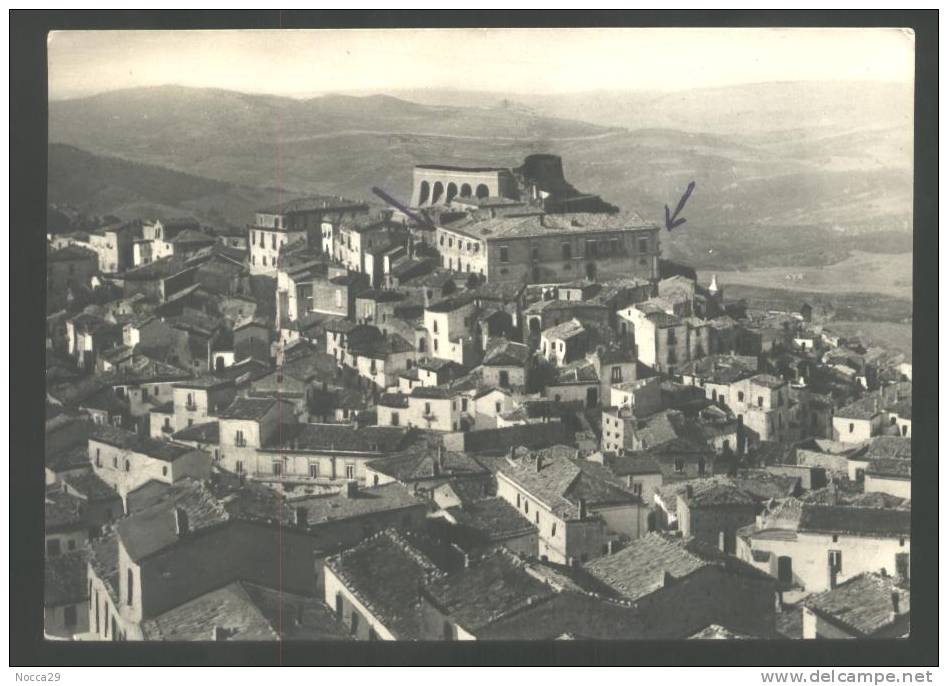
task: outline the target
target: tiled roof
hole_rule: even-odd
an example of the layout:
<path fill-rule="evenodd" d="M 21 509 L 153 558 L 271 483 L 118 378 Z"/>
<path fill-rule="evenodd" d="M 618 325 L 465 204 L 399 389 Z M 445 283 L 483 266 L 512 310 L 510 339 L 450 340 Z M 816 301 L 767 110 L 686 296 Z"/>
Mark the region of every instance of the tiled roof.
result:
<path fill-rule="evenodd" d="M 175 388 L 181 388 L 205 390 L 210 390 L 226 386 L 233 383 L 233 380 L 218 378 L 214 376 L 207 375 L 178 382 L 172 385 Z"/>
<path fill-rule="evenodd" d="M 548 339 L 567 339 L 579 335 L 585 331 L 583 325 L 575 318 L 549 328 L 541 332 L 541 336 Z"/>
<path fill-rule="evenodd" d="M 410 542 L 393 530 L 386 530 L 327 560 L 327 566 L 371 613 L 377 619 L 400 640 L 421 639 L 421 615 L 418 611 L 417 602 L 418 586 L 443 575 L 440 570 L 424 554 L 413 547 Z"/>
<path fill-rule="evenodd" d="M 750 381 L 754 384 L 773 389 L 786 385 L 786 381 L 770 374 L 758 374 L 751 377 Z"/>
<path fill-rule="evenodd" d="M 377 404 L 382 407 L 407 408 L 409 403 L 407 394 L 397 393 L 383 393 L 379 398 Z"/>
<path fill-rule="evenodd" d="M 910 510 L 822 505 L 806 505 L 803 509 L 799 526 L 800 531 L 824 533 L 840 533 L 861 536 L 909 536 L 911 532 L 911 514 Z"/>
<path fill-rule="evenodd" d="M 904 616 L 910 614 L 910 594 L 908 590 L 899 586 L 894 578 L 874 573 L 865 573 L 839 584 L 836 588 L 810 596 L 802 602 L 805 606 L 820 616 L 853 631 L 858 635 L 868 637 L 893 624 L 896 618 L 894 598 L 897 598 L 898 608 L 897 616 Z"/>
<path fill-rule="evenodd" d="M 95 424 L 90 433 L 90 440 L 95 440 L 116 447 L 136 452 L 159 460 L 171 462 L 195 450 L 192 446 L 141 436 L 136 433 L 107 425 Z"/>
<path fill-rule="evenodd" d="M 141 626 L 146 640 L 179 641 L 210 641 L 216 639 L 212 634 L 216 627 L 224 640 L 239 641 L 296 640 L 349 640 L 348 634 L 318 598 L 289 593 L 282 589 L 272 589 L 244 581 L 236 581 L 192 599 L 172 609 L 144 621 Z"/>
<path fill-rule="evenodd" d="M 502 540 L 516 535 L 533 533 L 535 529 L 533 525 L 521 515 L 518 510 L 501 497 L 482 498 L 465 504 L 461 507 L 451 507 L 448 511 L 458 524 L 478 531 L 491 540 Z"/>
<path fill-rule="evenodd" d="M 585 234 L 646 229 L 655 230 L 657 226 L 647 222 L 634 212 L 622 212 L 614 214 L 577 212 L 576 213 L 550 214 L 523 216 L 502 216 L 478 220 L 470 217 L 446 224 L 446 228 L 462 232 L 468 235 L 489 240 L 496 239 L 527 238 L 537 236 L 552 236 L 572 234 Z"/>
<path fill-rule="evenodd" d="M 507 551 L 500 549 L 485 558 L 472 562 L 470 566 L 459 571 L 434 580 L 426 589 L 427 594 L 441 611 L 468 631 L 474 632 L 537 603 L 549 599 L 555 595 L 555 590 L 526 572 L 522 563 Z"/>
<path fill-rule="evenodd" d="M 70 604 L 75 604 L 88 599 L 87 568 L 87 555 L 85 551 L 75 551 L 46 559 L 45 563 L 44 604 L 47 608 Z"/>
<path fill-rule="evenodd" d="M 520 367 L 526 364 L 531 354 L 529 348 L 523 344 L 504 340 L 489 349 L 483 360 L 483 365 L 491 367 L 502 366 L 516 366 Z"/>
<path fill-rule="evenodd" d="M 370 453 L 384 453 L 395 452 L 404 448 L 409 436 L 409 429 L 400 427 L 370 426 L 358 428 L 350 425 L 338 424 L 283 424 L 277 434 L 277 443 L 268 447 L 272 449 Z"/>
<path fill-rule="evenodd" d="M 911 459 L 912 455 L 912 449 L 911 438 L 890 436 L 879 436 L 870 439 L 866 452 L 861 456 L 865 459 L 869 460 L 884 459 L 888 458 L 893 459 Z"/>
<path fill-rule="evenodd" d="M 90 501 L 115 500 L 120 498 L 115 489 L 106 482 L 92 470 L 85 470 L 78 473 L 64 475 L 61 477 L 64 484 L 68 487 L 69 491 L 74 492 Z"/>
<path fill-rule="evenodd" d="M 219 421 L 211 421 L 203 423 L 192 425 L 172 434 L 172 439 L 178 441 L 193 441 L 212 444 L 219 442 Z"/>
<path fill-rule="evenodd" d="M 449 477 L 470 476 L 490 473 L 474 459 L 463 452 L 447 451 L 443 453 L 440 462 L 437 454 L 430 450 L 420 449 L 412 449 L 405 453 L 382 458 L 369 462 L 367 466 L 376 471 L 389 476 L 403 483 L 407 483 L 441 477 Z"/>
<path fill-rule="evenodd" d="M 499 471 L 529 494 L 536 498 L 557 515 L 565 519 L 578 518 L 580 500 L 585 500 L 588 506 L 623 503 L 632 504 L 640 500 L 624 489 L 619 481 L 605 468 L 597 464 L 560 456 L 542 455 L 540 470 L 536 466 L 536 458 L 531 455 L 502 465 Z"/>
<path fill-rule="evenodd" d="M 557 373 L 555 381 L 549 385 L 581 384 L 595 384 L 599 383 L 599 377 L 593 365 L 585 359 L 579 359 L 557 368 Z"/>
<path fill-rule="evenodd" d="M 440 386 L 416 386 L 410 393 L 411 397 L 426 399 L 449 399 L 457 395 L 448 388 Z"/>
<path fill-rule="evenodd" d="M 901 459 L 880 459 L 870 462 L 866 470 L 866 475 L 884 478 L 894 478 L 911 480 L 911 460 Z"/>
<path fill-rule="evenodd" d="M 719 481 L 703 481 L 693 485 L 690 497 L 686 492 L 683 496 L 690 507 L 712 507 L 738 505 L 756 505 L 757 500 L 747 492 L 731 482 Z"/>
<path fill-rule="evenodd" d="M 76 528 L 82 528 L 84 524 L 83 513 L 83 504 L 82 500 L 61 490 L 48 490 L 45 497 L 45 527 L 47 532 Z"/>
<path fill-rule="evenodd" d="M 114 603 L 118 605 L 118 571 L 119 567 L 118 554 L 118 534 L 113 531 L 107 531 L 104 535 L 92 541 L 88 553 L 88 562 L 93 572 L 105 585 Z"/>
<path fill-rule="evenodd" d="M 625 548 L 613 554 L 596 558 L 586 565 L 585 569 L 596 578 L 618 591 L 627 599 L 636 600 L 664 587 L 668 575 L 674 580 L 683 578 L 704 567 L 717 566 L 734 573 L 763 578 L 769 577 L 748 564 L 692 539 L 686 540 L 661 533 L 652 532 L 633 541 Z"/>
<path fill-rule="evenodd" d="M 882 401 L 881 397 L 875 394 L 871 394 L 863 398 L 838 409 L 835 414 L 836 417 L 848 419 L 870 419 L 882 411 Z"/>
<path fill-rule="evenodd" d="M 365 204 L 334 195 L 315 195 L 293 200 L 256 210 L 260 214 L 278 214 L 283 215 L 304 212 L 350 210 L 360 208 L 368 208 Z M 273 227 L 254 227 L 261 229 L 268 230 Z"/>
<path fill-rule="evenodd" d="M 271 397 L 257 398 L 245 397 L 236 397 L 229 407 L 219 413 L 219 419 L 226 420 L 260 420 L 279 402 L 278 399 Z M 292 415 L 292 410 L 288 409 L 285 411 Z"/>
<path fill-rule="evenodd" d="M 623 476 L 641 474 L 657 474 L 661 473 L 661 466 L 652 458 L 647 455 L 641 454 L 635 454 L 611 458 L 607 463 L 610 470 L 617 476 Z"/>

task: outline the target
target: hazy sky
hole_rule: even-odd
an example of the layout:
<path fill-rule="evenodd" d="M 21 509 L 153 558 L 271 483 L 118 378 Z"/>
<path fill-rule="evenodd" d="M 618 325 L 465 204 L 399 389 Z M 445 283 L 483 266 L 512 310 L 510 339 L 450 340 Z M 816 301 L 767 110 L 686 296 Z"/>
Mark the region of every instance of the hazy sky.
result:
<path fill-rule="evenodd" d="M 873 80 L 911 83 L 914 77 L 914 35 L 901 29 L 787 29 L 622 28 L 616 29 L 451 29 L 232 31 L 60 31 L 49 36 L 49 91 L 51 99 L 72 97 L 128 87 L 174 84 L 296 96 L 327 92 L 360 91 L 380 92 L 427 87 L 518 93 L 556 93 L 595 90 L 669 90 L 777 80 Z"/>

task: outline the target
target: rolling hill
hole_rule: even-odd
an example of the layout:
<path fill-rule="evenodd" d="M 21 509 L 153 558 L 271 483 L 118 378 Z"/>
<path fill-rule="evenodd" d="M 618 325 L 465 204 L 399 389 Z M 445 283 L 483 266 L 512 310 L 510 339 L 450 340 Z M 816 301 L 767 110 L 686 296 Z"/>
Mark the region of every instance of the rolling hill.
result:
<path fill-rule="evenodd" d="M 465 108 L 442 93 L 431 105 L 383 95 L 364 96 L 332 95 L 300 99 L 178 87 L 132 89 L 50 104 L 50 140 L 92 153 L 199 177 L 192 197 L 167 197 L 143 184 L 119 183 L 104 162 L 84 173 L 77 159 L 68 164 L 81 179 L 51 176 L 51 194 L 60 186 L 77 200 L 104 207 L 112 203 L 128 212 L 150 202 L 220 215 L 228 222 L 245 223 L 263 188 L 338 194 L 366 200 L 375 184 L 404 199 L 410 191 L 412 166 L 420 162 L 516 166 L 527 153 L 546 152 L 562 155 L 567 178 L 580 189 L 600 193 L 607 200 L 661 222 L 664 204 L 674 205 L 691 179 L 698 185 L 683 214 L 689 222 L 662 238 L 667 253 L 701 268 L 735 268 L 829 264 L 845 259 L 860 235 L 870 235 L 901 253 L 910 248 L 912 202 L 911 128 L 904 125 L 899 92 L 885 85 L 754 84 L 747 86 L 672 94 L 604 94 L 598 105 L 586 95 L 518 97 L 473 99 L 479 106 Z"/>
<path fill-rule="evenodd" d="M 56 206 L 69 207 L 86 216 L 114 215 L 122 219 L 193 216 L 212 226 L 240 226 L 246 224 L 257 207 L 268 205 L 296 195 L 279 189 L 261 189 L 204 178 L 151 165 L 132 162 L 114 157 L 100 156 L 64 144 L 51 144 L 48 149 L 48 202 Z M 69 219 L 52 210 L 50 221 L 55 223 L 51 230 L 64 230 Z"/>

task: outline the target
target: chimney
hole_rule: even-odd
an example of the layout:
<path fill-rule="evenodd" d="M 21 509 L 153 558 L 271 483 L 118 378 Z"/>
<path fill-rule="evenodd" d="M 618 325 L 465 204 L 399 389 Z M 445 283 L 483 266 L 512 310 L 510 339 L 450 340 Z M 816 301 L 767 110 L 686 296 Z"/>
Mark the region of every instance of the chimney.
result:
<path fill-rule="evenodd" d="M 226 640 L 226 632 L 224 628 L 218 625 L 213 625 L 211 633 L 211 640 L 216 641 L 221 641 Z"/>
<path fill-rule="evenodd" d="M 469 568 L 470 566 L 470 557 L 469 555 L 466 551 L 463 555 L 463 565 L 465 569 Z"/>
<path fill-rule="evenodd" d="M 308 512 L 306 508 L 302 506 L 297 506 L 294 511 L 294 524 L 304 529 L 307 525 L 307 520 Z"/>
<path fill-rule="evenodd" d="M 174 510 L 175 528 L 175 532 L 178 537 L 186 535 L 189 531 L 188 518 L 187 513 L 182 507 L 176 507 Z"/>
<path fill-rule="evenodd" d="M 721 552 L 726 552 L 726 535 L 724 531 L 719 531 L 718 540 L 718 547 Z"/>
<path fill-rule="evenodd" d="M 614 552 L 615 545 L 615 541 L 611 539 L 607 542 L 607 555 L 612 555 Z"/>
<path fill-rule="evenodd" d="M 583 520 L 586 519 L 587 514 L 586 503 L 586 499 L 580 498 L 578 502 L 579 512 L 579 519 Z"/>
<path fill-rule="evenodd" d="M 358 484 L 354 481 L 346 481 L 343 492 L 346 498 L 353 498 L 357 496 L 358 490 Z"/>
<path fill-rule="evenodd" d="M 536 471 L 538 474 L 541 470 L 543 465 L 543 461 L 542 454 L 538 453 L 536 456 L 535 465 Z"/>

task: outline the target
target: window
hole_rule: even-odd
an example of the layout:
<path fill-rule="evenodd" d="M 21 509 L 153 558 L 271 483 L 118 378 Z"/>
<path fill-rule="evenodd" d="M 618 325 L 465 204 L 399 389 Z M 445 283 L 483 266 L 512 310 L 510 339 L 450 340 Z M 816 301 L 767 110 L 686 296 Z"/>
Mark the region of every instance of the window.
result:
<path fill-rule="evenodd" d="M 594 240 L 587 240 L 585 243 L 585 256 L 588 258 L 593 258 L 597 257 L 597 242 Z"/>
<path fill-rule="evenodd" d="M 509 374 L 506 370 L 499 371 L 499 382 L 500 386 L 504 388 L 508 387 L 509 383 Z"/>
<path fill-rule="evenodd" d="M 271 234 L 271 249 L 276 249 L 276 236 L 275 234 Z"/>
<path fill-rule="evenodd" d="M 433 344 L 433 349 L 436 353 L 438 351 L 439 347 L 439 341 L 438 339 L 434 339 Z"/>
<path fill-rule="evenodd" d="M 743 402 L 744 400 L 744 392 L 742 391 L 738 391 L 737 396 L 739 402 Z"/>
<path fill-rule="evenodd" d="M 127 571 L 127 603 L 129 606 L 133 606 L 134 590 L 134 580 L 133 571 L 130 567 Z"/>
<path fill-rule="evenodd" d="M 345 474 L 347 479 L 355 479 L 356 476 L 355 471 L 355 465 L 351 463 L 347 463 L 345 466 Z"/>
<path fill-rule="evenodd" d="M 633 495 L 640 496 L 642 495 L 642 483 L 634 482 L 632 485 L 632 489 Z"/>
<path fill-rule="evenodd" d="M 117 469 L 118 467 L 118 458 L 119 457 L 115 456 L 113 458 L 113 468 Z"/>
<path fill-rule="evenodd" d="M 238 460 L 235 464 L 235 473 L 240 474 L 244 473 L 244 466 L 243 461 Z"/>
<path fill-rule="evenodd" d="M 468 408 L 468 399 L 466 398 L 462 398 L 461 404 L 462 410 L 462 412 L 466 412 Z"/>
<path fill-rule="evenodd" d="M 234 444 L 239 447 L 242 447 L 246 445 L 246 441 L 242 430 L 237 430 L 235 433 Z"/>
<path fill-rule="evenodd" d="M 400 417 L 398 412 L 392 412 L 391 415 L 391 423 L 390 421 L 391 426 L 399 426 L 400 424 Z"/>
<path fill-rule="evenodd" d="M 849 433 L 853 433 L 854 431 L 854 423 L 850 423 L 849 426 Z"/>
<path fill-rule="evenodd" d="M 503 246 L 499 248 L 499 260 L 501 263 L 505 263 L 509 262 L 509 252 L 507 246 Z"/>
<path fill-rule="evenodd" d="M 763 407 L 764 401 L 764 400 L 763 396 L 758 396 L 758 407 Z"/>
<path fill-rule="evenodd" d="M 350 623 L 350 634 L 354 636 L 357 635 L 359 624 L 360 615 L 356 612 L 353 612 L 351 616 Z"/>
<path fill-rule="evenodd" d="M 100 449 L 96 447 L 95 463 L 97 467 L 101 467 L 101 460 Z M 166 423 L 166 427 L 168 423 L 168 421 L 167 417 L 165 421 Z"/>
<path fill-rule="evenodd" d="M 194 398 L 192 393 L 187 393 L 186 405 L 187 409 L 191 410 L 195 409 L 196 405 L 195 406 Z"/>
<path fill-rule="evenodd" d="M 495 413 L 499 414 L 501 411 L 502 406 L 501 402 L 497 401 L 499 402 L 495 402 Z"/>
<path fill-rule="evenodd" d="M 148 397 L 148 391 L 147 387 L 143 387 L 141 388 L 142 400 L 145 401 Z"/>
<path fill-rule="evenodd" d="M 614 383 L 622 381 L 622 370 L 621 366 L 614 366 L 611 370 L 611 381 Z"/>
<path fill-rule="evenodd" d="M 538 526 L 539 523 L 539 510 L 535 511 L 535 522 Z"/>
<path fill-rule="evenodd" d="M 521 497 L 519 493 L 518 493 L 516 497 L 516 505 L 518 509 L 520 508 L 521 504 Z"/>
<path fill-rule="evenodd" d="M 309 474 L 310 478 L 319 478 L 319 463 L 314 462 L 309 464 Z"/>
<path fill-rule="evenodd" d="M 525 500 L 524 503 L 524 509 L 525 513 L 529 514 L 529 501 Z"/>
<path fill-rule="evenodd" d="M 77 621 L 77 611 L 75 605 L 70 605 L 65 607 L 64 612 L 64 623 L 66 627 L 72 627 L 76 625 Z"/>
<path fill-rule="evenodd" d="M 268 264 L 268 259 L 266 255 L 262 256 L 262 262 L 263 266 L 267 266 Z"/>
<path fill-rule="evenodd" d="M 669 328 L 667 331 L 667 345 L 676 345 L 676 333 L 674 328 Z"/>
<path fill-rule="evenodd" d="M 168 472 L 168 468 L 167 466 L 163 466 L 162 469 L 162 474 L 163 476 L 167 476 Z"/>
<path fill-rule="evenodd" d="M 828 563 L 831 570 L 837 574 L 842 573 L 842 552 L 838 550 L 830 550 L 828 553 Z"/>
<path fill-rule="evenodd" d="M 557 528 L 556 522 L 553 522 L 551 526 L 551 536 L 555 537 L 556 536 Z"/>
<path fill-rule="evenodd" d="M 282 476 L 283 470 L 283 465 L 282 460 L 274 460 L 272 463 L 272 474 L 275 476 Z"/>
<path fill-rule="evenodd" d="M 649 243 L 647 238 L 639 238 L 638 243 L 638 251 L 641 253 L 647 253 L 649 248 Z"/>
<path fill-rule="evenodd" d="M 126 472 L 130 472 L 130 462 L 127 458 L 124 463 L 124 468 Z"/>
<path fill-rule="evenodd" d="M 684 460 L 680 459 L 675 459 L 674 466 L 675 471 L 679 473 L 684 472 Z"/>

